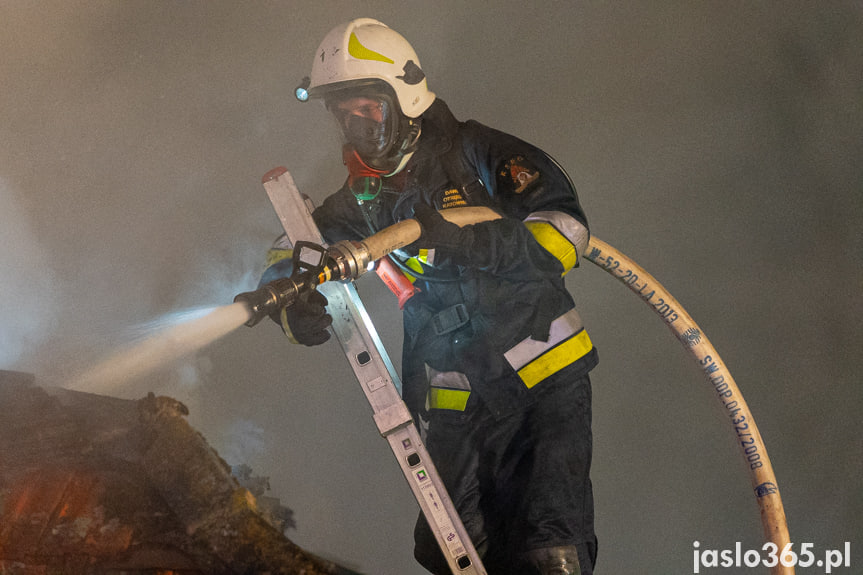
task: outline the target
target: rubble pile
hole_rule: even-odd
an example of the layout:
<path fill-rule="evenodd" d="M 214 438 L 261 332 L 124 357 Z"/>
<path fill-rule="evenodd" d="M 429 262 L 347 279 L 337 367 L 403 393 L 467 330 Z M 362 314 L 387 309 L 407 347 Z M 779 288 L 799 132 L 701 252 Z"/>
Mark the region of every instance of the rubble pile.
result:
<path fill-rule="evenodd" d="M 35 385 L 33 376 L 0 370 L 0 521 L 0 574 L 29 575 L 145 575 L 252 574 L 357 575 L 344 568 L 308 554 L 285 537 L 283 530 L 291 513 L 273 513 L 272 502 L 260 509 L 256 497 L 236 480 L 229 467 L 185 419 L 187 408 L 175 399 L 151 395 L 137 402 Z M 244 469 L 247 484 L 250 470 Z"/>

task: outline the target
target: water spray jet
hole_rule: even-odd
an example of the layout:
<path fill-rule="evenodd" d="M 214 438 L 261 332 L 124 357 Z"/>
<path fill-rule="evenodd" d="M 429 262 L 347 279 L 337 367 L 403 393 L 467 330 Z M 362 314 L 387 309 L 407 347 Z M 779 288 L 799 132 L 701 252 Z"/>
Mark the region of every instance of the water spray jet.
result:
<path fill-rule="evenodd" d="M 204 315 L 162 330 L 136 344 L 131 345 L 115 353 L 92 368 L 74 377 L 66 388 L 94 393 L 109 393 L 121 384 L 147 375 L 160 368 L 173 363 L 179 359 L 188 356 L 238 328 L 250 319 L 252 312 L 245 303 L 235 303 L 229 305 L 213 308 Z"/>

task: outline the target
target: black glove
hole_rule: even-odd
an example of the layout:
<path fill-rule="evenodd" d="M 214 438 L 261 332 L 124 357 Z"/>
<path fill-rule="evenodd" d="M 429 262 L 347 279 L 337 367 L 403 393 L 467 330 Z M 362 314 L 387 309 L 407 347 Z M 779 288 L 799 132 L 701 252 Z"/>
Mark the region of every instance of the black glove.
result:
<path fill-rule="evenodd" d="M 330 332 L 326 330 L 332 323 L 332 316 L 326 313 L 327 298 L 315 289 L 301 295 L 293 305 L 287 307 L 281 312 L 280 323 L 287 336 L 295 342 L 308 346 L 318 345 L 327 341 L 330 337 Z"/>
<path fill-rule="evenodd" d="M 434 259 L 435 266 L 445 263 L 466 266 L 471 265 L 471 256 L 473 248 L 474 238 L 472 226 L 460 227 L 444 219 L 442 215 L 432 207 L 426 204 L 419 203 L 414 206 L 414 217 L 421 226 L 422 230 L 421 236 L 414 245 L 418 248 L 435 250 Z"/>

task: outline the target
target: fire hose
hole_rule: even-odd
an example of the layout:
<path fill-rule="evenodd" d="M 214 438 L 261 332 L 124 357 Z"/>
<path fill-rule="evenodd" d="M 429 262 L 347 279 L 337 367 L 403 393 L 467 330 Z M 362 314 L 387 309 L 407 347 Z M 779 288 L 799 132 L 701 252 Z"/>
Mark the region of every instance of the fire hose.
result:
<path fill-rule="evenodd" d="M 661 318 L 699 365 L 713 389 L 734 432 L 749 472 L 750 481 L 758 504 L 765 541 L 775 545 L 777 555 L 790 548 L 791 544 L 785 514 L 773 469 L 762 438 L 749 408 L 732 376 L 705 334 L 671 294 L 649 273 L 625 255 L 600 239 L 592 236 L 584 257 L 613 276 L 641 298 Z M 326 248 L 307 242 L 298 242 L 294 247 L 294 271 L 290 277 L 276 280 L 254 291 L 240 294 L 233 300 L 245 302 L 252 314 L 246 325 L 253 326 L 263 318 L 293 303 L 304 292 L 325 281 L 354 280 L 368 271 L 376 261 L 393 251 L 419 239 L 422 229 L 417 221 L 409 219 L 397 223 L 359 242 L 343 241 Z M 485 207 L 465 207 L 440 211 L 445 219 L 460 226 L 496 219 L 501 216 Z M 771 569 L 771 575 L 794 575 L 794 567 L 779 563 Z"/>
<path fill-rule="evenodd" d="M 732 376 L 705 334 L 678 302 L 654 277 L 628 257 L 600 239 L 592 236 L 585 258 L 610 274 L 629 288 L 657 313 L 699 365 L 716 393 L 729 423 L 733 426 L 735 435 L 748 469 L 750 479 L 759 508 L 765 541 L 776 544 L 776 556 L 792 548 L 784 510 L 773 469 L 763 441 L 751 412 Z M 778 564 L 771 568 L 771 575 L 794 575 L 794 567 Z"/>

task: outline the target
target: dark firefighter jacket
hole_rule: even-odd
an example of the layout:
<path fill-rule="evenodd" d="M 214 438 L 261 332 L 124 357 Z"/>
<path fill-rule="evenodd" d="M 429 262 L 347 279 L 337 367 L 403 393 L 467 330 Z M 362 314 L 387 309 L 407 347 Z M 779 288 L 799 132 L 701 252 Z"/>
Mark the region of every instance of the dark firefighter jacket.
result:
<path fill-rule="evenodd" d="M 358 240 L 413 215 L 413 206 L 420 201 L 440 209 L 469 205 L 487 205 L 507 218 L 475 224 L 475 249 L 483 251 L 484 268 L 430 265 L 422 245 L 398 254 L 411 267 L 416 271 L 408 276 L 420 290 L 404 306 L 403 396 L 411 411 L 422 412 L 425 407 L 463 410 L 478 397 L 499 417 L 529 404 L 535 392 L 576 379 L 597 365 L 597 354 L 574 309 L 574 302 L 564 285 L 563 275 L 576 265 L 587 242 L 587 223 L 569 178 L 550 157 L 534 146 L 473 121 L 459 122 L 439 98 L 424 114 L 418 148 L 401 173 L 385 179 L 377 199 L 359 204 L 347 185 L 329 197 L 312 214 L 326 241 Z"/>

